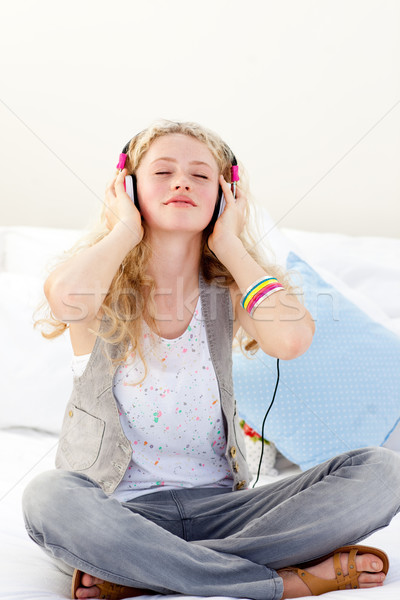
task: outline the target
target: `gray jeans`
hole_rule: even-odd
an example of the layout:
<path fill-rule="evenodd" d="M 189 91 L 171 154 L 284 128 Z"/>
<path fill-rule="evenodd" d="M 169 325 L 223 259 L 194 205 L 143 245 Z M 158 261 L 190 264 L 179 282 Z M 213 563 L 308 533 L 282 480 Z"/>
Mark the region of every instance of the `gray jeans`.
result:
<path fill-rule="evenodd" d="M 53 557 L 100 578 L 133 587 L 148 588 L 163 594 L 179 593 L 188 595 L 244 597 L 259 600 L 278 600 L 283 594 L 283 583 L 275 569 L 305 562 L 322 556 L 340 546 L 358 541 L 388 524 L 400 507 L 400 458 L 395 452 L 381 448 L 366 448 L 343 454 L 304 473 L 253 489 L 237 491 L 223 488 L 199 488 L 160 491 L 123 503 L 105 495 L 97 483 L 80 473 L 58 470 L 45 472 L 33 480 L 25 491 L 23 501 L 26 526 L 30 537 Z"/>

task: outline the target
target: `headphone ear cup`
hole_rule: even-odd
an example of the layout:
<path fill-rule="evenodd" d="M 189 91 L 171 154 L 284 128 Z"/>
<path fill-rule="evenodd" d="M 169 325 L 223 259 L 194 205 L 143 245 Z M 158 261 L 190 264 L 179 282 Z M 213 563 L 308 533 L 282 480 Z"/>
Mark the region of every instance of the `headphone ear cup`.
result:
<path fill-rule="evenodd" d="M 126 191 L 138 210 L 140 211 L 138 199 L 137 188 L 137 182 L 136 177 L 133 173 L 132 175 L 127 175 L 125 178 L 125 187 Z"/>
<path fill-rule="evenodd" d="M 221 210 L 221 205 L 222 203 L 224 207 L 225 205 L 225 200 L 223 194 L 223 192 L 221 186 L 219 186 L 217 199 L 212 218 L 210 222 L 210 225 L 214 225 L 216 221 L 220 215 L 222 211 Z"/>
<path fill-rule="evenodd" d="M 140 212 L 137 189 L 137 182 L 136 175 L 133 174 L 131 175 L 133 183 L 133 188 L 134 202 L 136 207 L 139 211 Z"/>
<path fill-rule="evenodd" d="M 226 204 L 225 198 L 221 188 L 221 195 L 219 203 L 219 208 L 217 216 L 218 219 L 221 214 L 222 214 L 225 208 Z"/>

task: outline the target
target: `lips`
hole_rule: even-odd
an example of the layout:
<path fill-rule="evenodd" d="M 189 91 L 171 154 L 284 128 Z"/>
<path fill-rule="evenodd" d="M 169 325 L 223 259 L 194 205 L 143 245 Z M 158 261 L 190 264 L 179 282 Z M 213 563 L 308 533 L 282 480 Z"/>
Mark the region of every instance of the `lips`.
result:
<path fill-rule="evenodd" d="M 191 198 L 187 197 L 188 196 L 178 195 L 180 196 L 175 196 L 168 200 L 165 204 L 168 205 L 172 203 L 180 204 L 184 204 L 188 205 L 193 206 L 195 207 L 196 205 Z"/>

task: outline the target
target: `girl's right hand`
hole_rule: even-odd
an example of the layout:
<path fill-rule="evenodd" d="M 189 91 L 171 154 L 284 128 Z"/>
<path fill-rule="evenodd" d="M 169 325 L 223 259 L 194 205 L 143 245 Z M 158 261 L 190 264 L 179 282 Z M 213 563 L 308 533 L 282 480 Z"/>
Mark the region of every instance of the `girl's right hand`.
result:
<path fill-rule="evenodd" d="M 105 198 L 105 206 L 106 204 L 105 214 L 106 226 L 111 231 L 117 224 L 122 223 L 130 230 L 137 241 L 136 243 L 140 242 L 144 233 L 140 213 L 131 199 L 124 189 L 124 180 L 128 170 L 124 168 L 121 172 L 117 171 L 114 177 L 106 187 Z"/>

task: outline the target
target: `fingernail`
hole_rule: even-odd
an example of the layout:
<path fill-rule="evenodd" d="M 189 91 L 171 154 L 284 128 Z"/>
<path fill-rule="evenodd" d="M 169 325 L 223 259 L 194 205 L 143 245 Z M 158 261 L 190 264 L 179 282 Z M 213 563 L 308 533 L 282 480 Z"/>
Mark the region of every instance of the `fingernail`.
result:
<path fill-rule="evenodd" d="M 376 570 L 380 569 L 379 568 L 379 566 L 377 562 L 375 561 L 372 562 L 372 567 Z"/>

